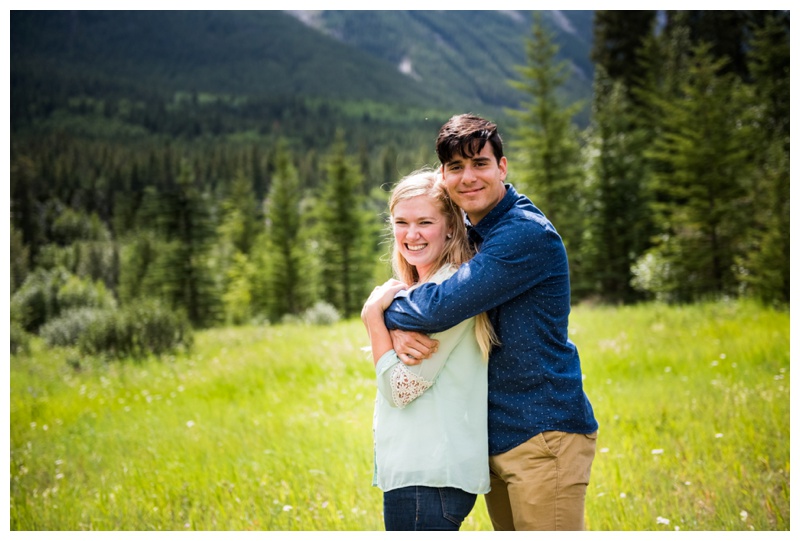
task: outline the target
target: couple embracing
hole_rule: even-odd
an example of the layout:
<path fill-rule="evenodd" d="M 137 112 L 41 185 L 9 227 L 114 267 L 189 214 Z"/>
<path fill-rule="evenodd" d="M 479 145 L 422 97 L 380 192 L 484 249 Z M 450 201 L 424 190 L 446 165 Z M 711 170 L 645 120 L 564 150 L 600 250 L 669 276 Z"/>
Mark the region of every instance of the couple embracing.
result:
<path fill-rule="evenodd" d="M 384 492 L 384 521 L 387 530 L 458 530 L 482 493 L 495 530 L 579 530 L 584 528 L 585 495 L 595 451 L 598 425 L 583 389 L 579 354 L 568 336 L 570 285 L 566 252 L 561 238 L 545 215 L 506 181 L 508 164 L 496 125 L 475 115 L 457 115 L 441 128 L 435 145 L 441 168 L 415 172 L 399 182 L 392 192 L 389 207 L 394 238 L 393 263 L 395 278 L 375 288 L 363 307 L 362 318 L 370 338 L 378 388 L 374 417 L 375 465 L 373 484 Z"/>

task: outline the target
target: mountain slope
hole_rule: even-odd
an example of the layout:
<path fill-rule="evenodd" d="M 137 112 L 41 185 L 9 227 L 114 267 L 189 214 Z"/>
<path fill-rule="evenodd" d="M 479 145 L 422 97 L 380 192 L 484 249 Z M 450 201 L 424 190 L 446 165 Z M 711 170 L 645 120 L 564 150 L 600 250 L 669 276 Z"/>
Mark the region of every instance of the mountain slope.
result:
<path fill-rule="evenodd" d="M 514 67 L 525 63 L 525 42 L 531 31 L 531 12 L 503 11 L 327 11 L 311 12 L 251 11 L 11 11 L 11 102 L 57 95 L 62 100 L 77 96 L 155 96 L 168 100 L 178 92 L 239 97 L 369 101 L 442 110 L 470 110 L 489 113 L 518 105 L 522 96 L 507 83 L 518 76 Z M 590 97 L 592 64 L 589 60 L 592 12 L 588 11 L 545 12 L 546 21 L 554 30 L 564 58 L 573 65 L 573 76 L 566 87 L 566 101 Z"/>
<path fill-rule="evenodd" d="M 525 63 L 525 41 L 531 35 L 532 13 L 525 11 L 295 11 L 290 13 L 309 26 L 385 61 L 441 94 L 448 94 L 463 104 L 484 105 L 495 107 L 515 107 L 520 101 L 520 93 L 508 86 L 508 80 L 518 78 L 515 67 Z M 572 76 L 566 89 L 571 100 L 590 96 L 593 68 L 590 57 L 593 11 L 545 11 L 543 20 L 553 31 L 561 50 L 560 57 L 572 64 Z"/>
<path fill-rule="evenodd" d="M 306 96 L 339 99 L 352 98 L 434 104 L 439 101 L 431 91 L 382 61 L 311 29 L 283 12 L 206 12 L 200 11 L 70 12 L 48 11 L 26 12 L 14 11 L 11 16 L 11 77 L 30 77 L 79 86 L 75 77 L 101 85 L 146 87 L 167 92 L 194 91 L 243 96 Z"/>

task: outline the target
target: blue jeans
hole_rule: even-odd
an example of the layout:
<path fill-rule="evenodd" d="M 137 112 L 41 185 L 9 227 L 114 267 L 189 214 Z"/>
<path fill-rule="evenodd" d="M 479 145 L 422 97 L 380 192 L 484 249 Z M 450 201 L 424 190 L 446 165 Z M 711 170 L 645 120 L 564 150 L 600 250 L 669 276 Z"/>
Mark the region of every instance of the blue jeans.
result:
<path fill-rule="evenodd" d="M 386 531 L 421 531 L 444 530 L 457 531 L 474 506 L 477 496 L 456 488 L 442 487 L 410 486 L 384 492 L 384 522 Z"/>

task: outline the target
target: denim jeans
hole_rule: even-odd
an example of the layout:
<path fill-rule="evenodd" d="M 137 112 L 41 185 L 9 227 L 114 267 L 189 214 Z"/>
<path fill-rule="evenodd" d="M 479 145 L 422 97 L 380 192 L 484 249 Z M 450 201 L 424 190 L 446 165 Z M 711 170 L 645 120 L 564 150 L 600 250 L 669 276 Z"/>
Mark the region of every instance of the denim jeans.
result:
<path fill-rule="evenodd" d="M 384 522 L 386 531 L 417 531 L 448 530 L 457 531 L 475 504 L 477 496 L 456 488 L 442 487 L 410 486 L 384 492 Z"/>

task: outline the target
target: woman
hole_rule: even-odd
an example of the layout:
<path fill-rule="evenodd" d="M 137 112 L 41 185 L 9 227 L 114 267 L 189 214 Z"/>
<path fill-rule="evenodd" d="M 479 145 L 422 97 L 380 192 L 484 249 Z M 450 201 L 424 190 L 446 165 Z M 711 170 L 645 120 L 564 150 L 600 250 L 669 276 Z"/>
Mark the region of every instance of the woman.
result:
<path fill-rule="evenodd" d="M 436 173 L 425 169 L 405 177 L 393 190 L 389 206 L 394 241 L 392 262 L 396 278 L 375 289 L 363 307 L 362 318 L 369 334 L 378 387 L 374 417 L 375 465 L 373 484 L 384 490 L 384 521 L 387 530 L 457 530 L 474 505 L 477 495 L 489 492 L 487 417 L 487 361 L 489 352 L 496 339 L 486 315 L 481 314 L 432 337 L 439 341 L 438 351 L 417 366 L 405 366 L 394 352 L 390 335 L 384 323 L 383 312 L 399 291 L 423 282 L 441 282 L 472 256 L 465 230 L 463 213 L 449 198 Z"/>

